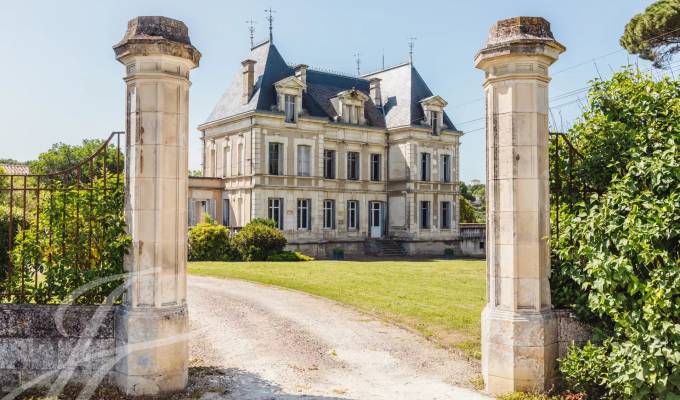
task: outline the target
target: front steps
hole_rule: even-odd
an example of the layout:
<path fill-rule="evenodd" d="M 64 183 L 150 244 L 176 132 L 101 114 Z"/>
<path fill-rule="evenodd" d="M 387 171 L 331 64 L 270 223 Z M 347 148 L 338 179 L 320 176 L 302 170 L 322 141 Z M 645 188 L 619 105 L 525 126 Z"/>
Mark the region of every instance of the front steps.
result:
<path fill-rule="evenodd" d="M 401 243 L 394 240 L 388 239 L 369 239 L 367 242 L 367 247 L 368 255 L 375 256 L 385 257 L 390 258 L 399 258 L 404 257 L 408 255 Z"/>

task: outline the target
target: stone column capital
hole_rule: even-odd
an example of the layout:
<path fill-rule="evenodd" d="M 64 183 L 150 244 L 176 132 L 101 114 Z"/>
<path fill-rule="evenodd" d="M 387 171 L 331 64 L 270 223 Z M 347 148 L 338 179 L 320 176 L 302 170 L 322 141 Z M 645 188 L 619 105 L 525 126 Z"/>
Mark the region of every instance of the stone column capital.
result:
<path fill-rule="evenodd" d="M 127 30 L 122 40 L 113 47 L 117 60 L 124 64 L 128 64 L 134 57 L 164 55 L 185 59 L 190 62 L 190 68 L 198 67 L 201 54 L 191 43 L 186 25 L 181 21 L 161 16 L 140 16 L 129 20 Z"/>
<path fill-rule="evenodd" d="M 491 28 L 484 48 L 479 51 L 475 58 L 475 67 L 489 72 L 493 65 L 497 62 L 510 61 L 514 58 L 525 60 L 529 57 L 535 57 L 550 65 L 558 59 L 559 55 L 567 48 L 555 40 L 548 21 L 541 17 L 529 17 L 521 16 L 498 21 Z"/>

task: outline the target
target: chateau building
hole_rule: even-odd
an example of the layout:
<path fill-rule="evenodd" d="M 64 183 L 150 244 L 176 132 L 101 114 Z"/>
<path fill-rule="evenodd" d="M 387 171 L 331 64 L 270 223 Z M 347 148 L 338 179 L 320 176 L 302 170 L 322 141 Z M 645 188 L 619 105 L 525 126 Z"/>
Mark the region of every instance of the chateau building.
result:
<path fill-rule="evenodd" d="M 192 177 L 189 182 L 189 222 L 194 225 L 205 211 L 228 227 L 239 228 L 254 218 L 272 218 L 286 235 L 291 247 L 317 257 L 328 256 L 334 247 L 343 247 L 346 253 L 364 254 L 380 248 L 380 244 L 396 242 L 408 254 L 442 254 L 445 248 L 458 246 L 460 237 L 458 201 L 459 139 L 461 135 L 444 111 L 447 102 L 430 90 L 411 61 L 358 77 L 315 70 L 303 64 L 288 65 L 270 40 L 254 47 L 206 121 L 198 127 L 203 144 L 203 177 Z"/>

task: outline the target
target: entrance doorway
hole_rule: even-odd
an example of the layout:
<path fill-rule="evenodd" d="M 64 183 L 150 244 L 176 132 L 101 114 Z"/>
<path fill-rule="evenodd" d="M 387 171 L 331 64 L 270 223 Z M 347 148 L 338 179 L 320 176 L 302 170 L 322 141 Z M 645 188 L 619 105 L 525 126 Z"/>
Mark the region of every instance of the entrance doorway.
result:
<path fill-rule="evenodd" d="M 369 204 L 369 216 L 370 238 L 381 238 L 383 235 L 383 226 L 384 208 L 382 202 L 375 201 L 371 201 Z"/>

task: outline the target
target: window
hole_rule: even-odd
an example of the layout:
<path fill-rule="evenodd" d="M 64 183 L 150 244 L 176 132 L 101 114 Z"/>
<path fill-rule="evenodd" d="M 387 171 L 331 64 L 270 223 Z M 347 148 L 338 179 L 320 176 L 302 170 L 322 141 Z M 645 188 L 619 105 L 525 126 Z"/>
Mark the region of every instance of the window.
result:
<path fill-rule="evenodd" d="M 329 179 L 335 179 L 336 175 L 336 154 L 335 150 L 324 150 L 324 178 Z"/>
<path fill-rule="evenodd" d="M 358 152 L 347 152 L 347 179 L 352 180 L 359 180 L 360 171 L 359 170 L 359 157 L 360 157 Z"/>
<path fill-rule="evenodd" d="M 244 165 L 244 146 L 241 142 L 238 146 L 238 174 L 239 176 L 243 175 Z"/>
<path fill-rule="evenodd" d="M 223 199 L 222 221 L 222 226 L 230 226 L 230 211 L 231 213 L 230 207 L 230 203 L 229 199 Z"/>
<path fill-rule="evenodd" d="M 445 182 L 451 182 L 451 156 L 447 154 L 443 154 L 445 155 L 441 155 L 440 166 L 440 181 Z"/>
<path fill-rule="evenodd" d="M 431 157 L 430 153 L 421 153 L 421 181 L 430 181 Z"/>
<path fill-rule="evenodd" d="M 311 163 L 310 161 L 311 147 L 308 145 L 299 145 L 297 155 L 298 159 L 297 160 L 297 170 L 298 176 L 310 176 L 310 167 Z"/>
<path fill-rule="evenodd" d="M 297 228 L 300 229 L 307 229 L 307 230 L 311 229 L 311 215 L 310 211 L 311 205 L 311 199 L 298 199 L 297 204 Z"/>
<path fill-rule="evenodd" d="M 430 227 L 430 202 L 428 201 L 421 201 L 420 204 L 420 228 L 423 229 L 429 229 Z"/>
<path fill-rule="evenodd" d="M 371 154 L 371 168 L 370 177 L 371 181 L 380 181 L 381 179 L 381 155 L 379 154 Z"/>
<path fill-rule="evenodd" d="M 286 122 L 295 122 L 296 118 L 295 101 L 295 96 L 291 95 L 285 95 L 284 98 L 284 111 L 285 109 Z"/>
<path fill-rule="evenodd" d="M 269 145 L 269 175 L 283 175 L 283 151 L 282 153 L 283 144 L 274 142 L 270 142 Z"/>
<path fill-rule="evenodd" d="M 222 157 L 222 176 L 226 178 L 229 174 L 228 173 L 228 168 L 229 166 L 228 161 L 229 147 L 225 145 L 223 148 Z"/>
<path fill-rule="evenodd" d="M 284 224 L 283 223 L 283 199 L 279 198 L 270 198 L 268 201 L 268 218 L 275 221 L 277 229 L 283 229 Z"/>
<path fill-rule="evenodd" d="M 347 203 L 347 228 L 351 230 L 357 230 L 359 227 L 359 202 L 355 200 L 349 200 Z"/>
<path fill-rule="evenodd" d="M 335 201 L 326 199 L 323 203 L 323 229 L 335 229 Z"/>
<path fill-rule="evenodd" d="M 438 135 L 439 131 L 439 113 L 431 110 L 430 115 L 430 124 L 432 128 L 432 134 L 434 135 Z"/>
<path fill-rule="evenodd" d="M 479 244 L 479 248 L 480 250 L 484 250 L 485 248 L 485 243 L 484 241 L 480 241 Z"/>
<path fill-rule="evenodd" d="M 443 202 L 441 202 L 441 215 L 440 228 L 443 229 L 450 229 L 451 227 L 451 202 L 447 201 Z"/>

